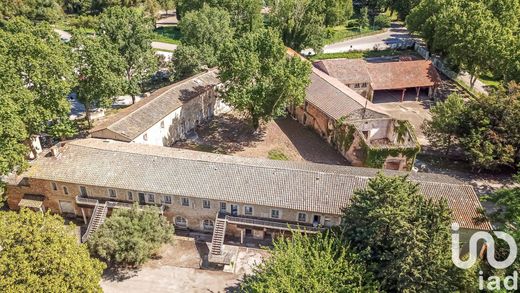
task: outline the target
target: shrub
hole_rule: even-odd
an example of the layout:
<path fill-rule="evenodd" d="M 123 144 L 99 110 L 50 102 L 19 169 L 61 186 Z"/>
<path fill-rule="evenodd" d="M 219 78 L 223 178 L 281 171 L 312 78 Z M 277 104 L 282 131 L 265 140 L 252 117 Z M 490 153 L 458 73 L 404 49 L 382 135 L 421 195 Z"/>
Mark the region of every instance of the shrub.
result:
<path fill-rule="evenodd" d="M 162 244 L 166 243 L 170 240 L 173 233 L 173 229 L 164 216 L 158 214 L 156 210 L 147 208 L 140 210 L 136 203 L 132 209 L 119 209 L 114 211 L 111 217 L 107 218 L 103 225 L 94 233 L 88 241 L 89 248 L 92 253 L 102 259 L 110 263 L 118 265 L 130 265 L 134 266 L 143 264 Z"/>
<path fill-rule="evenodd" d="M 387 15 L 383 14 L 378 14 L 374 19 L 374 26 L 375 26 L 381 29 L 381 28 L 385 28 L 390 27 L 391 21 L 389 17 Z"/>

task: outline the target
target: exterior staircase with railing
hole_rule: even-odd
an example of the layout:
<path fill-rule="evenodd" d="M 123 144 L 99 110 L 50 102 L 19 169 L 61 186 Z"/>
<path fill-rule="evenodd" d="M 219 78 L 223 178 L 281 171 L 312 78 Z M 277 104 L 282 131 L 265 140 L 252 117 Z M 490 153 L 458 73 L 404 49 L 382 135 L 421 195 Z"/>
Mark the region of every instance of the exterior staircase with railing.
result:
<path fill-rule="evenodd" d="M 81 242 L 86 242 L 88 239 L 90 235 L 91 235 L 102 225 L 106 218 L 108 210 L 107 204 L 105 202 L 104 204 L 96 203 L 95 207 L 94 207 L 90 221 L 88 225 L 87 230 L 81 239 Z"/>
<path fill-rule="evenodd" d="M 212 238 L 211 247 L 209 258 L 209 262 L 222 262 L 218 260 L 224 259 L 222 248 L 223 250 L 223 246 L 225 235 L 227 222 L 225 218 L 218 214 L 215 221 L 213 234 Z"/>

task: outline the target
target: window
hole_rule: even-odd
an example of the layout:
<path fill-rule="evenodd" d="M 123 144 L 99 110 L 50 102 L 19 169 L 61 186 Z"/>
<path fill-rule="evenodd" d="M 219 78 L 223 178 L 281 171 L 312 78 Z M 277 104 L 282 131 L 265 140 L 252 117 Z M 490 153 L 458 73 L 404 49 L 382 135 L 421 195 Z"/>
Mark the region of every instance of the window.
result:
<path fill-rule="evenodd" d="M 306 214 L 304 213 L 298 213 L 298 221 L 301 222 L 306 222 Z"/>
<path fill-rule="evenodd" d="M 87 190 L 85 186 L 80 186 L 80 195 L 83 196 L 87 196 Z"/>
<path fill-rule="evenodd" d="M 360 86 L 360 84 L 359 83 L 355 83 L 354 86 L 354 88 L 359 88 Z"/>
<path fill-rule="evenodd" d="M 207 219 L 203 221 L 203 230 L 205 230 L 209 231 L 213 230 L 213 221 L 208 219 Z"/>
<path fill-rule="evenodd" d="M 324 226 L 329 227 L 333 226 L 332 225 L 332 220 L 329 218 L 325 217 L 324 220 Z"/>
<path fill-rule="evenodd" d="M 165 125 L 164 121 L 161 121 L 160 126 L 162 128 L 166 127 L 165 126 Z"/>
<path fill-rule="evenodd" d="M 164 198 L 164 203 L 166 204 L 170 204 L 172 203 L 172 199 L 171 196 L 167 195 L 165 195 Z"/>
<path fill-rule="evenodd" d="M 220 205 L 220 211 L 222 212 L 226 212 L 227 209 L 226 204 L 225 202 L 221 202 Z"/>
<path fill-rule="evenodd" d="M 52 190 L 57 191 L 58 189 L 57 184 L 55 182 L 51 182 Z"/>
<path fill-rule="evenodd" d="M 279 210 L 272 209 L 271 212 L 271 218 L 278 219 L 280 216 Z"/>
<path fill-rule="evenodd" d="M 181 227 L 186 227 L 187 225 L 187 220 L 184 218 L 180 216 L 177 216 L 175 219 L 175 225 Z"/>
<path fill-rule="evenodd" d="M 244 213 L 245 215 L 249 215 L 249 216 L 253 215 L 253 207 L 251 206 L 244 206 Z"/>
<path fill-rule="evenodd" d="M 203 200 L 203 208 L 209 209 L 210 207 L 211 209 L 211 205 L 209 200 Z"/>
<path fill-rule="evenodd" d="M 63 191 L 65 195 L 68 195 L 69 194 L 68 189 L 66 186 L 63 186 Z"/>
<path fill-rule="evenodd" d="M 363 88 L 367 87 L 368 84 L 366 83 L 362 83 L 362 87 L 365 87 Z"/>
<path fill-rule="evenodd" d="M 109 195 L 110 197 L 115 198 L 116 196 L 116 191 L 112 189 L 107 190 L 109 191 Z"/>
<path fill-rule="evenodd" d="M 146 132 L 143 136 L 143 140 L 146 141 L 148 140 L 148 137 Z"/>
<path fill-rule="evenodd" d="M 155 202 L 155 198 L 154 194 L 148 194 L 148 202 L 153 202 L 151 203 Z"/>
<path fill-rule="evenodd" d="M 190 202 L 188 198 L 182 198 L 181 201 L 182 206 L 190 206 Z"/>
<path fill-rule="evenodd" d="M 127 198 L 129 201 L 133 201 L 133 195 L 132 191 L 128 191 L 127 194 Z"/>

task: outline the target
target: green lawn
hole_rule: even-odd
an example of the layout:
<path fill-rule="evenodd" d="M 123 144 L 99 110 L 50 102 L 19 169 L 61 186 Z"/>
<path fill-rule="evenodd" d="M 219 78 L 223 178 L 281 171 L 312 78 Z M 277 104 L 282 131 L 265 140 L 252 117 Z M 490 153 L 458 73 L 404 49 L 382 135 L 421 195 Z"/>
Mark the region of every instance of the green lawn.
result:
<path fill-rule="evenodd" d="M 282 152 L 284 151 L 277 149 L 273 149 L 268 152 L 268 156 L 267 156 L 269 159 L 276 160 L 286 161 L 289 160 L 289 159 L 285 153 Z"/>
<path fill-rule="evenodd" d="M 486 74 L 484 74 L 479 77 L 479 80 L 485 84 L 486 85 L 492 87 L 497 88 L 501 85 L 501 81 L 497 79 L 490 73 Z"/>
<path fill-rule="evenodd" d="M 387 50 L 369 51 L 353 51 L 337 53 L 323 53 L 312 56 L 310 58 L 311 61 L 330 59 L 344 58 L 351 59 L 368 58 L 372 57 L 393 56 L 412 55 L 419 56 L 418 53 L 413 50 L 405 50 L 385 49 Z"/>
<path fill-rule="evenodd" d="M 168 27 L 161 27 L 154 30 L 154 41 L 173 44 L 179 45 L 180 43 L 181 34 L 179 28 L 175 26 L 170 26 Z"/>
<path fill-rule="evenodd" d="M 348 28 L 344 26 L 335 26 L 337 27 L 328 28 L 326 33 L 325 44 L 331 44 L 339 42 L 344 40 L 361 37 L 380 33 L 385 31 L 381 29 L 363 28 L 362 29 L 350 27 Z"/>

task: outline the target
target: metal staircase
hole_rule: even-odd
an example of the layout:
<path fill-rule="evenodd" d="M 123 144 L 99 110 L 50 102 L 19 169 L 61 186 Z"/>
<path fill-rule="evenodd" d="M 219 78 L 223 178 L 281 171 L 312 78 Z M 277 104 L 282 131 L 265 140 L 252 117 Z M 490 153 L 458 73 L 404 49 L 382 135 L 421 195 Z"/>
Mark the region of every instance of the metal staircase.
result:
<path fill-rule="evenodd" d="M 210 258 L 218 258 L 222 256 L 222 249 L 224 241 L 227 222 L 225 218 L 222 218 L 217 215 L 215 222 L 211 245 Z"/>
<path fill-rule="evenodd" d="M 87 230 L 81 239 L 81 242 L 86 242 L 91 234 L 95 232 L 103 223 L 107 215 L 108 208 L 106 203 L 102 204 L 98 203 L 96 203 L 95 207 L 94 207 L 90 221 L 88 225 Z"/>

